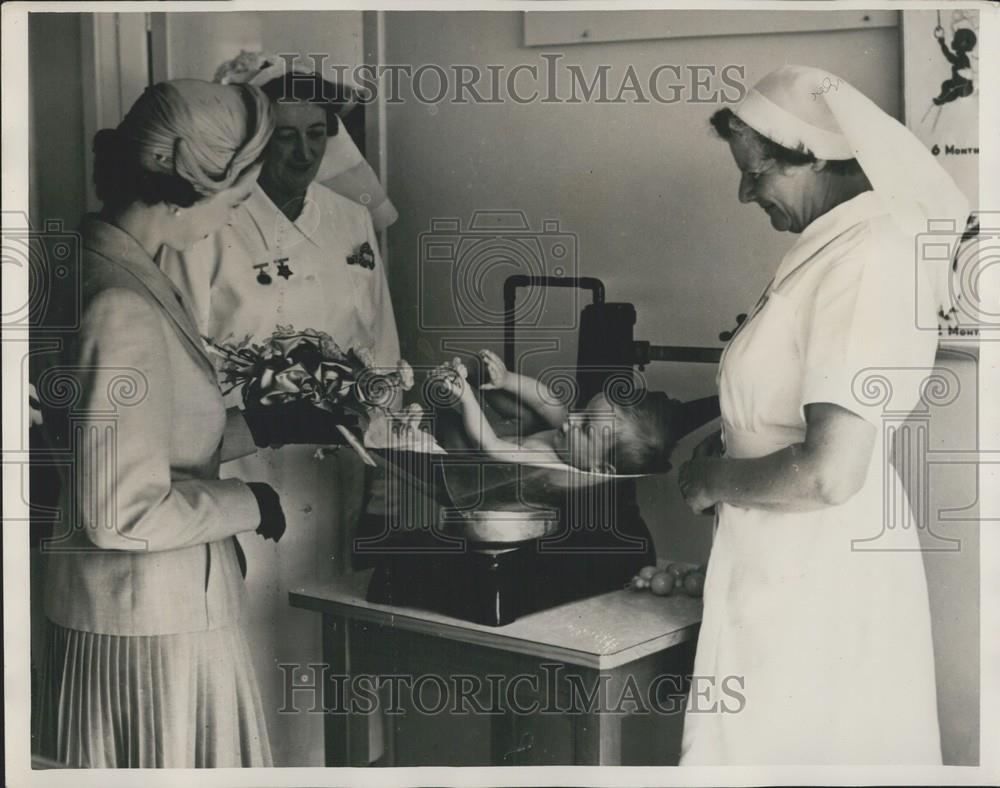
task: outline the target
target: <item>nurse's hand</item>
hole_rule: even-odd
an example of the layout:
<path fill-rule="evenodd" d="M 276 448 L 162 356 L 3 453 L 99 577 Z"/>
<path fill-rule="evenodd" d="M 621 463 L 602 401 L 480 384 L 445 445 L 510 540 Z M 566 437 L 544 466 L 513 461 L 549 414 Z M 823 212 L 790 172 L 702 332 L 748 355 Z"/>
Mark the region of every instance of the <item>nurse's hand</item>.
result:
<path fill-rule="evenodd" d="M 679 471 L 678 484 L 685 502 L 695 514 L 711 514 L 717 502 L 710 492 L 709 477 L 710 470 L 713 460 L 707 457 L 695 457 L 681 465 Z"/>
<path fill-rule="evenodd" d="M 718 457 L 722 456 L 723 450 L 721 430 L 716 430 L 700 442 L 692 451 L 692 458 L 705 457 Z"/>

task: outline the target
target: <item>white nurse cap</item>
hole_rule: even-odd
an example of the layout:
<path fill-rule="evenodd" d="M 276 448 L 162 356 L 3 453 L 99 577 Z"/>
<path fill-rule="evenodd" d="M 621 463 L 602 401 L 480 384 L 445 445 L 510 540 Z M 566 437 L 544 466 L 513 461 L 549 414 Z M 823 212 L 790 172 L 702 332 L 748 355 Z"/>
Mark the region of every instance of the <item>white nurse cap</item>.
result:
<path fill-rule="evenodd" d="M 958 235 L 962 233 L 969 215 L 969 201 L 923 143 L 903 125 L 843 79 L 824 70 L 807 66 L 785 65 L 771 72 L 757 83 L 733 112 L 742 121 L 765 137 L 791 150 L 806 149 L 819 159 L 835 160 L 856 159 L 879 197 L 906 233 L 912 235 L 927 231 L 929 222 L 952 222 Z M 935 283 L 940 307 L 947 311 L 951 300 L 947 293 L 948 266 L 942 266 Z"/>
<path fill-rule="evenodd" d="M 838 89 L 844 81 L 818 69 L 798 66 L 785 66 L 770 73 L 758 82 L 734 111 L 741 120 L 767 138 L 787 148 L 794 150 L 804 147 L 818 158 L 834 160 L 854 159 L 854 153 L 830 107 L 824 99 L 827 92 Z"/>

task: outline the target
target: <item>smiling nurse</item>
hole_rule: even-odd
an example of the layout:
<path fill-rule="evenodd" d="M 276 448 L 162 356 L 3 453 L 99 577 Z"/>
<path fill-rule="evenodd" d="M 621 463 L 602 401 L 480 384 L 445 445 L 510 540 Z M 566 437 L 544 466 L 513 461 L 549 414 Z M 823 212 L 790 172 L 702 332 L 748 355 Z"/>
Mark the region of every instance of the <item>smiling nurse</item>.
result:
<path fill-rule="evenodd" d="M 741 173 L 738 194 L 741 203 L 757 203 L 768 215 L 773 229 L 782 232 L 800 233 L 815 219 L 833 207 L 872 188 L 855 159 L 839 161 L 818 161 L 811 155 L 787 149 L 751 131 L 749 126 L 740 126 L 734 131 L 730 125 L 734 115 L 721 112 L 712 118 L 716 129 L 729 144 L 731 153 Z"/>
<path fill-rule="evenodd" d="M 738 683 L 746 702 L 737 713 L 725 713 L 714 698 L 693 690 L 683 737 L 682 764 L 904 764 L 941 762 L 928 596 L 917 530 L 901 481 L 886 461 L 890 450 L 881 406 L 870 398 L 870 381 L 887 386 L 893 410 L 907 413 L 917 405 L 935 359 L 936 333 L 916 326 L 933 322 L 946 265 L 918 286 L 917 278 L 928 272 L 914 260 L 915 238 L 929 219 L 950 219 L 963 226 L 969 207 L 956 186 L 914 136 L 843 80 L 814 68 L 786 65 L 763 78 L 736 109 L 721 109 L 711 120 L 740 169 L 739 201 L 760 205 L 774 229 L 798 236 L 754 310 L 740 326 L 723 353 L 718 376 L 723 431 L 705 441 L 678 473 L 682 495 L 695 513 L 714 506 L 717 514 L 694 671 L 718 687 Z M 894 510 L 897 519 L 885 524 L 884 512 Z"/>
<path fill-rule="evenodd" d="M 345 132 L 337 114 L 345 102 L 342 89 L 315 74 L 295 72 L 277 76 L 260 84 L 274 108 L 275 130 L 266 149 L 260 179 L 247 200 L 223 230 L 183 254 L 167 254 L 162 261 L 163 270 L 184 290 L 196 313 L 202 333 L 215 339 L 269 336 L 278 324 L 324 331 L 343 347 L 370 348 L 377 365 L 394 368 L 400 354 L 397 331 L 376 234 L 367 208 L 315 182 L 329 142 Z M 280 545 L 246 545 L 248 564 L 247 583 L 251 590 L 250 641 L 259 672 L 278 764 L 321 764 L 323 719 L 317 714 L 280 714 L 286 666 L 320 662 L 320 634 L 308 614 L 288 607 L 288 590 L 311 580 L 324 580 L 351 567 L 351 546 L 372 485 L 363 464 L 352 451 L 341 451 L 317 460 L 315 445 L 263 449 L 254 456 L 223 465 L 224 475 L 256 474 L 280 490 L 287 507 L 288 529 Z M 239 393 L 233 391 L 231 404 L 238 404 Z"/>
<path fill-rule="evenodd" d="M 306 193 L 309 186 L 315 178 L 325 153 L 327 141 L 327 114 L 324 107 L 304 101 L 291 102 L 280 102 L 275 104 L 276 129 L 269 146 L 268 153 L 258 182 L 261 188 L 284 214 L 293 221 L 301 214 Z"/>

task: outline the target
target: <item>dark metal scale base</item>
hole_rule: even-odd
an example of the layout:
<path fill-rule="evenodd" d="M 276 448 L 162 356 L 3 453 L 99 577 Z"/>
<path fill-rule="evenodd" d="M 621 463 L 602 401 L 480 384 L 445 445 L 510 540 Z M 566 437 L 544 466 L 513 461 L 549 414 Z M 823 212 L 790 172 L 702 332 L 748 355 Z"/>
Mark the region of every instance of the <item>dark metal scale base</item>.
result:
<path fill-rule="evenodd" d="M 579 531 L 556 543 L 559 536 L 512 545 L 467 545 L 459 552 L 423 552 L 435 545 L 435 535 L 428 531 L 402 532 L 381 545 L 399 551 L 378 556 L 366 599 L 375 603 L 418 607 L 487 626 L 502 626 L 528 614 L 579 599 L 621 588 L 643 566 L 656 561 L 652 543 L 644 523 L 636 514 L 629 529 L 618 533 Z M 621 537 L 626 532 L 629 542 Z"/>

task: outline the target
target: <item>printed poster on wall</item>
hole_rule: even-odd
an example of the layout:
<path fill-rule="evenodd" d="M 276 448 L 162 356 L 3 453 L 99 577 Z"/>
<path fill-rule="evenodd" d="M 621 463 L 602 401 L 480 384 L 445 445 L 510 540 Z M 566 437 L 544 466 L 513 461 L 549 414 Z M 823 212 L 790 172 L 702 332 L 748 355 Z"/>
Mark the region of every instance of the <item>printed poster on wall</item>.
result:
<path fill-rule="evenodd" d="M 935 10 L 903 11 L 903 69 L 905 124 L 937 158 L 967 196 L 973 213 L 979 210 L 979 124 L 980 64 L 979 14 L 977 10 L 944 8 Z M 978 239 L 967 232 L 953 259 L 952 289 L 954 306 L 950 313 L 939 315 L 939 334 L 949 340 L 968 340 L 978 336 L 976 306 L 965 297 L 961 283 L 969 269 L 968 262 L 976 260 Z M 957 228 L 957 235 L 965 228 Z"/>
<path fill-rule="evenodd" d="M 903 35 L 905 114 L 906 125 L 928 146 L 966 194 L 974 210 L 978 208 L 979 112 L 979 12 L 974 9 L 947 9 L 903 12 Z"/>

